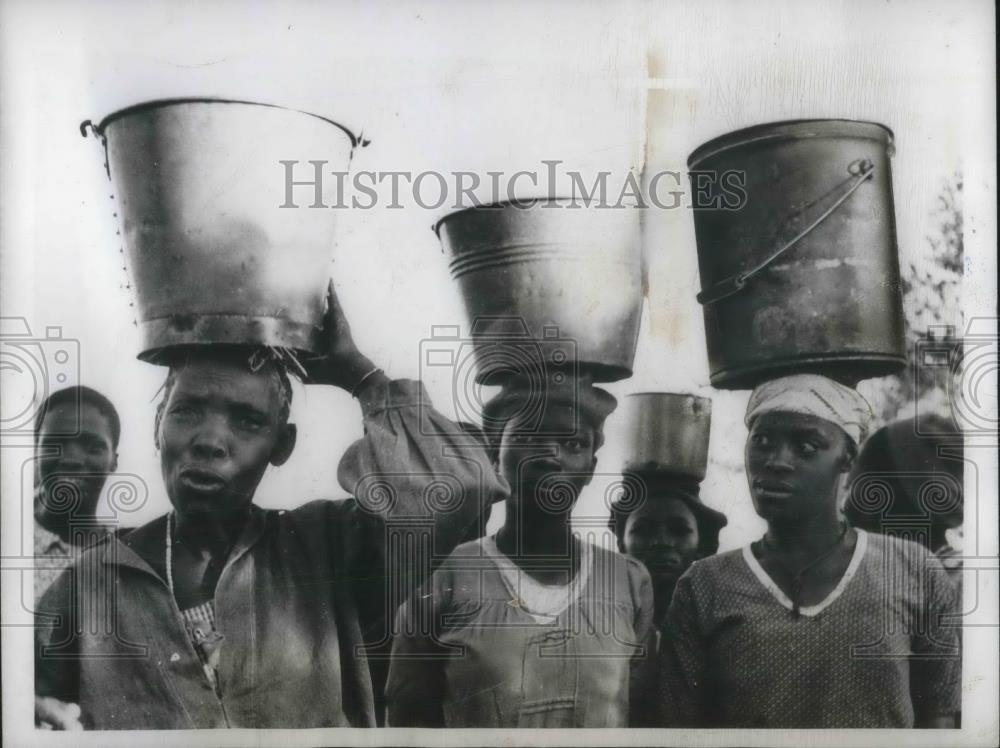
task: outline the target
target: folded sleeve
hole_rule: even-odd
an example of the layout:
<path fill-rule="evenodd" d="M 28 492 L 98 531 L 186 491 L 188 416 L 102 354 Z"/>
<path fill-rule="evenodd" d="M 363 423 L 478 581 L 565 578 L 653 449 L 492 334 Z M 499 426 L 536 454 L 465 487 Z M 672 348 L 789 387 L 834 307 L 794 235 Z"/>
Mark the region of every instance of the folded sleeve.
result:
<path fill-rule="evenodd" d="M 339 463 L 338 479 L 342 487 L 357 499 L 357 510 L 376 521 L 364 523 L 368 529 L 353 539 L 381 557 L 381 572 L 387 579 L 388 606 L 383 621 L 390 621 L 395 610 L 429 574 L 439 560 L 446 558 L 493 502 L 505 499 L 510 493 L 505 480 L 497 474 L 481 444 L 432 407 L 423 385 L 411 380 L 395 380 L 365 388 L 360 397 L 365 429 L 364 437 L 351 445 Z"/>
<path fill-rule="evenodd" d="M 447 555 L 471 522 L 477 520 L 487 507 L 509 496 L 509 488 L 503 478 L 497 474 L 481 444 L 434 408 L 423 386 L 413 380 L 395 380 L 368 388 L 361 395 L 365 435 L 348 449 L 339 464 L 338 479 L 342 487 L 358 499 L 362 509 L 391 519 L 435 517 L 441 548 Z"/>

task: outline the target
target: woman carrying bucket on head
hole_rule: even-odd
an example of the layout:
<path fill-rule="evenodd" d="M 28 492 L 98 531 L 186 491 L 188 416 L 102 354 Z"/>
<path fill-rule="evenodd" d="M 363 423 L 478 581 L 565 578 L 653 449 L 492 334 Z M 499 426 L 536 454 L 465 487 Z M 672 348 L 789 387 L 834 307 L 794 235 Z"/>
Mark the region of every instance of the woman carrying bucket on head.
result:
<path fill-rule="evenodd" d="M 641 561 L 650 573 L 653 583 L 655 602 L 654 624 L 657 630 L 657 645 L 662 641 L 668 608 L 677 582 L 695 560 L 712 555 L 718 551 L 720 530 L 727 524 L 726 516 L 704 504 L 700 496 L 700 483 L 706 475 L 711 418 L 711 399 L 686 394 L 651 392 L 628 396 L 630 432 L 623 474 L 630 490 L 612 503 L 609 526 L 616 536 L 619 550 Z"/>
<path fill-rule="evenodd" d="M 380 682 L 373 682 L 367 654 L 386 639 L 394 605 L 431 570 L 426 556 L 386 553 L 394 539 L 406 547 L 452 549 L 489 504 L 506 496 L 507 488 L 492 470 L 486 452 L 432 407 L 419 381 L 391 380 L 360 351 L 327 277 L 331 244 L 329 216 L 281 210 L 282 185 L 272 178 L 277 157 L 349 151 L 351 139 L 327 120 L 298 112 L 244 103 L 195 100 L 151 103 L 117 113 L 98 130 L 106 134 L 111 174 L 122 197 L 123 229 L 136 282 L 145 345 L 139 357 L 169 367 L 153 430 L 170 511 L 127 534 L 87 550 L 76 566 L 62 573 L 39 604 L 36 631 L 36 721 L 49 722 L 53 699 L 65 704 L 57 728 L 126 729 L 374 727 Z M 359 402 L 365 433 L 339 462 L 338 482 L 353 499 L 312 501 L 283 511 L 262 509 L 253 502 L 267 469 L 287 464 L 297 441 L 289 370 L 304 374 L 298 358 L 307 358 L 308 383 L 341 388 Z"/>
<path fill-rule="evenodd" d="M 637 561 L 589 542 L 571 532 L 570 516 L 580 492 L 592 479 L 605 419 L 615 407 L 615 398 L 587 380 L 572 379 L 542 389 L 522 380 L 512 382 L 483 408 L 494 464 L 511 486 L 504 525 L 495 535 L 461 545 L 399 612 L 387 691 L 389 725 L 437 727 L 621 727 L 642 722 L 639 697 L 650 691 L 652 596 L 649 575 Z"/>
<path fill-rule="evenodd" d="M 952 608 L 953 589 L 938 561 L 917 544 L 848 527 L 838 511 L 838 490 L 867 434 L 872 415 L 868 404 L 856 391 L 819 375 L 801 374 L 776 379 L 758 386 L 750 397 L 745 420 L 750 431 L 745 454 L 747 477 L 755 509 L 769 526 L 763 538 L 747 547 L 696 562 L 678 583 L 670 609 L 662 658 L 661 704 L 671 726 L 767 728 L 865 728 L 952 727 L 960 705 L 960 663 L 956 630 L 942 619 Z"/>

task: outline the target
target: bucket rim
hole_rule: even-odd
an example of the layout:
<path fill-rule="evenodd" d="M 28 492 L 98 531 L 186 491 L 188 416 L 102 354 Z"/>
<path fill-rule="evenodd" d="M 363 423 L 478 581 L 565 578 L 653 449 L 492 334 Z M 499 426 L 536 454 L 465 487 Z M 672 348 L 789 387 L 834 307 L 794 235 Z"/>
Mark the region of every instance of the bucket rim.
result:
<path fill-rule="evenodd" d="M 491 210 L 500 210 L 513 207 L 517 210 L 526 210 L 538 203 L 579 202 L 590 202 L 579 197 L 559 196 L 548 196 L 550 197 L 512 198 L 462 208 L 449 213 L 437 220 L 431 227 L 437 237 L 440 238 L 440 230 L 443 224 L 461 215 L 472 212 Z M 639 205 L 630 203 L 625 208 L 635 209 Z M 524 205 L 524 208 L 516 207 L 516 205 Z"/>
<path fill-rule="evenodd" d="M 800 138 L 868 134 L 872 140 L 880 140 L 892 150 L 895 136 L 891 128 L 879 122 L 844 118 L 813 118 L 784 120 L 762 123 L 726 133 L 703 143 L 691 152 L 687 160 L 688 169 L 695 168 L 701 161 L 727 150 L 747 145 L 755 141 L 777 139 L 796 139 Z M 809 132 L 807 128 L 824 128 L 825 132 Z"/>
<path fill-rule="evenodd" d="M 111 113 L 102 118 L 94 128 L 96 134 L 103 136 L 107 127 L 113 122 L 126 116 L 147 110 L 185 104 L 217 103 L 224 104 L 236 104 L 277 109 L 303 114 L 324 121 L 337 127 L 350 138 L 352 148 L 357 147 L 361 138 L 345 126 L 327 117 L 303 110 L 270 103 L 238 99 L 231 99 L 207 96 L 205 97 L 178 97 L 148 100 L 127 106 Z"/>
<path fill-rule="evenodd" d="M 628 398 L 640 396 L 668 396 L 678 398 L 691 398 L 705 401 L 711 403 L 713 398 L 689 392 L 646 391 L 633 392 L 628 393 L 623 397 Z"/>

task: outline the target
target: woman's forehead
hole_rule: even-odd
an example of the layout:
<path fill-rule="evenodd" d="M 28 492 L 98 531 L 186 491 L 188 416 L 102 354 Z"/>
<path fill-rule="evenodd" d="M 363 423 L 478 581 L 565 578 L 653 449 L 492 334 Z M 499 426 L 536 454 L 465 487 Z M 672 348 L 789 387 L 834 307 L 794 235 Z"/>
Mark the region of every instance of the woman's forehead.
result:
<path fill-rule="evenodd" d="M 278 382 L 272 373 L 263 368 L 255 372 L 245 367 L 226 361 L 199 361 L 190 363 L 173 372 L 174 380 L 172 392 L 175 394 L 194 395 L 241 401 L 249 401 L 261 407 L 267 407 L 278 400 Z"/>
<path fill-rule="evenodd" d="M 756 431 L 764 430 L 803 431 L 817 431 L 823 434 L 835 433 L 841 429 L 839 425 L 813 415 L 788 411 L 772 411 L 761 415 L 755 419 L 751 430 Z"/>
<path fill-rule="evenodd" d="M 508 430 L 520 433 L 535 433 L 550 435 L 578 435 L 583 432 L 592 433 L 594 428 L 582 415 L 577 408 L 569 404 L 557 403 L 551 403 L 539 408 L 526 408 L 513 415 L 508 422 Z"/>
<path fill-rule="evenodd" d="M 633 524 L 637 522 L 654 521 L 682 517 L 694 520 L 694 513 L 683 499 L 671 495 L 653 494 L 648 496 L 646 500 L 630 514 Z"/>
<path fill-rule="evenodd" d="M 85 400 L 77 402 L 64 402 L 56 404 L 47 408 L 41 426 L 41 433 L 52 432 L 71 435 L 83 430 L 92 431 L 98 429 L 111 430 L 110 420 L 100 408 L 94 404 Z"/>

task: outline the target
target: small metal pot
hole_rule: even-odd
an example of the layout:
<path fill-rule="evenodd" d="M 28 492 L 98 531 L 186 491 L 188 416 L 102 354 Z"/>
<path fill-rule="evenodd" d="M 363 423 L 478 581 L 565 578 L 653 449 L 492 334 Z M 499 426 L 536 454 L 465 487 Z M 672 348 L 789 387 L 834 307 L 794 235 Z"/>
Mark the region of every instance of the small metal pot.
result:
<path fill-rule="evenodd" d="M 627 395 L 625 410 L 629 425 L 623 473 L 668 474 L 692 478 L 699 483 L 706 475 L 711 424 L 711 399 L 688 394 L 649 392 Z"/>
<path fill-rule="evenodd" d="M 346 171 L 357 141 L 354 135 L 337 123 L 312 114 L 258 103 L 205 99 L 151 101 L 114 112 L 92 128 L 106 146 L 106 164 L 117 201 L 119 222 L 144 342 L 139 359 L 151 360 L 170 347 L 209 344 L 244 344 L 278 346 L 304 352 L 317 352 L 339 213 L 334 171 Z M 292 161 L 291 178 L 302 183 L 319 179 L 319 186 L 290 186 L 284 161 Z"/>
<path fill-rule="evenodd" d="M 476 353 L 477 382 L 496 381 L 504 375 L 532 369 L 540 365 L 573 366 L 588 370 L 595 381 L 614 381 L 631 376 L 639 327 L 642 298 L 642 279 L 639 211 L 633 208 L 603 209 L 564 199 L 553 198 L 482 206 L 458 211 L 443 218 L 434 228 L 451 260 L 449 268 L 463 295 Z"/>

